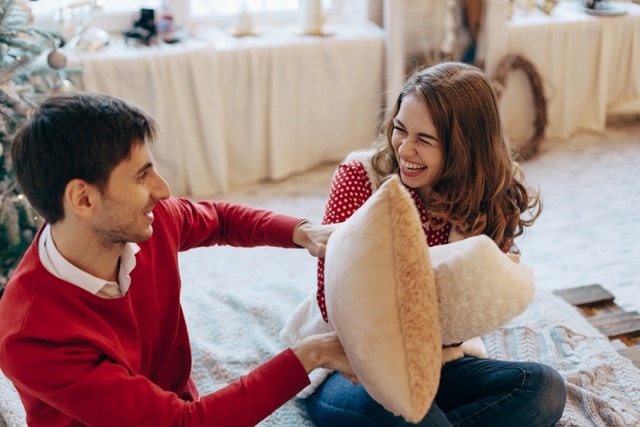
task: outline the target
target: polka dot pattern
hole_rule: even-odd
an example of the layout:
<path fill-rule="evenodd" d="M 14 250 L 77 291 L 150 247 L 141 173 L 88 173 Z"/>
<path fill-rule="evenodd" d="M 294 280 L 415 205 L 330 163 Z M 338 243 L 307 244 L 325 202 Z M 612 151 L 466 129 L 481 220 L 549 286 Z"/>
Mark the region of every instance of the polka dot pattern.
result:
<path fill-rule="evenodd" d="M 372 194 L 371 185 L 363 165 L 357 159 L 340 165 L 334 174 L 322 224 L 329 224 L 342 223 L 352 216 L 355 211 L 363 205 Z M 408 189 L 420 214 L 423 225 L 426 240 L 430 247 L 448 243 L 451 228 L 451 224 L 443 219 L 428 217 L 424 203 L 413 189 Z M 317 277 L 318 288 L 317 295 L 318 304 L 324 320 L 328 321 L 324 291 L 324 258 L 319 258 L 318 262 Z"/>

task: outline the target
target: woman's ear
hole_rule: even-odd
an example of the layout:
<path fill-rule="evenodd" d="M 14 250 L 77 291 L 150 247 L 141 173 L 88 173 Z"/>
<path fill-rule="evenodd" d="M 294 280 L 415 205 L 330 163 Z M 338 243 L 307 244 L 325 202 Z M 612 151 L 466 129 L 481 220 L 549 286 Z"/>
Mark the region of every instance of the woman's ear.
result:
<path fill-rule="evenodd" d="M 70 214 L 84 218 L 90 218 L 94 213 L 99 199 L 100 193 L 96 186 L 89 184 L 85 181 L 80 179 L 73 179 L 66 186 L 63 197 L 63 206 L 65 210 L 65 215 Z"/>

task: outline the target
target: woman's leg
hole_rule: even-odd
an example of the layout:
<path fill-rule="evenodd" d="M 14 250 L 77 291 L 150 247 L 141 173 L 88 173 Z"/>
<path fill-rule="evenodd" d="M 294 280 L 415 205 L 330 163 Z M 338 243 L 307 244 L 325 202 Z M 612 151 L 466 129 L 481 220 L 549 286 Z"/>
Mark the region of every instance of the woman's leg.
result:
<path fill-rule="evenodd" d="M 563 379 L 553 368 L 539 363 L 519 362 L 508 362 L 471 357 L 466 357 L 446 364 L 442 370 L 440 386 L 436 398 L 437 404 L 447 415 L 452 424 L 456 426 L 511 426 L 550 427 L 560 419 L 566 403 L 566 389 Z"/>
<path fill-rule="evenodd" d="M 313 395 L 306 399 L 306 407 L 314 423 L 319 427 L 372 427 L 376 426 L 393 427 L 415 427 L 416 424 L 408 423 L 401 417 L 392 414 L 371 398 L 361 385 L 355 386 L 338 372 L 333 372 L 318 388 Z M 417 426 L 424 427 L 430 427 L 451 426 L 445 415 L 434 403 L 425 417 Z"/>

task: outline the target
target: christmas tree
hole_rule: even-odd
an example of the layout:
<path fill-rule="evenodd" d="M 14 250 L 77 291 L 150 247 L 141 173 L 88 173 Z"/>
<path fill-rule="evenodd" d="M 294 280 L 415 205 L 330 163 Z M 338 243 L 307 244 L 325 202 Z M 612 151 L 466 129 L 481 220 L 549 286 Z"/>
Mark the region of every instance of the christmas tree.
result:
<path fill-rule="evenodd" d="M 8 280 L 30 244 L 42 221 L 22 194 L 14 176 L 9 153 L 9 147 L 12 136 L 27 117 L 30 111 L 51 94 L 73 85 L 66 77 L 79 72 L 66 69 L 66 57 L 58 49 L 64 42 L 60 34 L 54 31 L 40 29 L 33 26 L 30 11 L 26 3 L 13 0 L 0 0 L 0 297 Z"/>

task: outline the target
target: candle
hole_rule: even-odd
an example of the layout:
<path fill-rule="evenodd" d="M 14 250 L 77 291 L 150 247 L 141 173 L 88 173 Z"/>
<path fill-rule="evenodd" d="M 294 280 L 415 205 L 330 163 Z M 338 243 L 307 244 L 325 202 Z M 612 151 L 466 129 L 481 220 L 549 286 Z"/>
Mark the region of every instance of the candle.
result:
<path fill-rule="evenodd" d="M 249 12 L 246 3 L 243 3 L 241 11 L 238 16 L 237 32 L 241 34 L 249 34 L 253 32 L 253 26 L 251 14 Z"/>
<path fill-rule="evenodd" d="M 322 9 L 321 4 L 321 0 L 304 0 L 304 22 L 303 24 L 304 32 L 310 34 L 317 34 L 321 33 L 323 22 Z"/>

